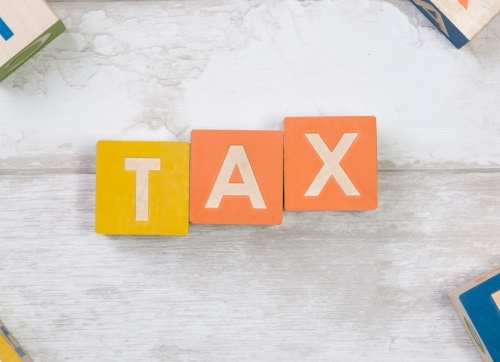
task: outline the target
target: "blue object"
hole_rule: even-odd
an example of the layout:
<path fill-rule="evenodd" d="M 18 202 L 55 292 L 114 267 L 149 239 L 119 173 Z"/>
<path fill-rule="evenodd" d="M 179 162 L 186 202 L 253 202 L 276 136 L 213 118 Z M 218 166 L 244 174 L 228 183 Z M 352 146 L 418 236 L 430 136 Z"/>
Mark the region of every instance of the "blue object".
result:
<path fill-rule="evenodd" d="M 14 34 L 12 31 L 5 22 L 4 22 L 2 18 L 0 18 L 0 36 L 6 41 L 10 39 Z"/>
<path fill-rule="evenodd" d="M 500 310 L 493 299 L 492 295 L 500 290 L 500 273 L 494 277 L 483 282 L 479 285 L 460 295 L 459 298 L 469 317 L 474 327 L 484 344 L 483 349 L 479 340 L 474 338 L 480 349 L 484 351 L 484 346 L 494 361 L 500 361 Z M 467 327 L 474 337 L 473 331 L 466 320 Z"/>
<path fill-rule="evenodd" d="M 411 0 L 414 5 L 428 18 L 441 33 L 446 36 L 455 47 L 459 49 L 466 44 L 469 40 L 440 10 L 429 0 L 421 0 L 424 2 L 431 5 L 434 7 L 434 11 L 440 15 L 443 20 L 444 26 L 446 29 L 447 34 L 444 32 L 440 25 L 436 20 L 431 14 L 431 13 L 418 4 L 413 0 Z"/>

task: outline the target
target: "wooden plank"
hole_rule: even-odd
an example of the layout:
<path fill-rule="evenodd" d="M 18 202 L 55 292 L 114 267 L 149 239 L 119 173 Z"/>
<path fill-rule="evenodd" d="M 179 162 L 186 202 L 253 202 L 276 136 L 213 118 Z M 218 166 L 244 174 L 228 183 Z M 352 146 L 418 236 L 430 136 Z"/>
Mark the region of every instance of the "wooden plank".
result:
<path fill-rule="evenodd" d="M 330 361 L 334 360 L 371 361 L 473 361 L 479 358 L 446 297 L 447 292 L 498 262 L 500 217 L 500 172 L 380 172 L 380 205 L 377 211 L 285 213 L 283 225 L 268 227 L 245 226 L 193 225 L 188 237 L 108 237 L 94 234 L 94 174 L 0 176 L 1 290 L 2 321 L 13 330 L 35 361 L 79 361 L 188 360 L 291 360 Z"/>
<path fill-rule="evenodd" d="M 235 2 L 223 0 L 213 2 L 199 1 L 54 2 L 50 4 L 68 26 L 69 30 L 6 81 L 0 92 L 2 114 L 0 121 L 0 168 L 24 169 L 33 166 L 45 169 L 55 166 L 77 170 L 94 159 L 94 144 L 97 139 L 189 140 L 189 131 L 194 128 L 278 129 L 283 116 L 309 115 L 374 114 L 379 121 L 379 166 L 383 168 L 458 167 L 499 167 L 498 123 L 492 120 L 499 110 L 500 46 L 490 40 L 500 32 L 500 21 L 494 20 L 465 51 L 457 52 L 427 23 L 419 23 L 411 6 L 393 2 L 361 0 L 356 8 L 343 1 L 303 3 L 282 1 Z"/>
<path fill-rule="evenodd" d="M 419 16 L 410 2 L 376 0 L 323 2 L 251 1 L 49 1 L 70 29 L 13 76 L 0 88 L 0 272 L 0 316 L 36 361 L 234 360 L 367 361 L 471 361 L 480 359 L 446 297 L 447 292 L 498 262 L 500 213 L 499 130 L 493 116 L 499 111 L 500 47 L 490 40 L 500 34 L 500 23 L 497 18 L 467 48 L 457 52 Z M 379 169 L 403 170 L 379 173 L 379 210 L 366 212 L 336 212 L 284 213 L 284 224 L 273 227 L 194 225 L 186 238 L 160 237 L 103 236 L 94 234 L 94 146 L 97 139 L 187 140 L 191 128 L 276 129 L 285 115 L 375 114 L 379 124 Z M 460 169 L 462 170 L 422 172 L 404 169 Z"/>

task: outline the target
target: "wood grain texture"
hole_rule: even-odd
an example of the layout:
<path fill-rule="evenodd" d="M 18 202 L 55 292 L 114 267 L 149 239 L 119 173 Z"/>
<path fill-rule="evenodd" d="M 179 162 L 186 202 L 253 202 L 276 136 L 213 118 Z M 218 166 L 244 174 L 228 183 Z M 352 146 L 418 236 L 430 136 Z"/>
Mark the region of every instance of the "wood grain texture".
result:
<path fill-rule="evenodd" d="M 448 38 L 453 45 L 459 49 L 469 42 L 480 31 L 500 12 L 500 1 L 496 0 L 488 0 L 482 1 L 470 0 L 459 1 L 439 0 L 411 0 L 419 9 L 436 27 L 440 31 Z"/>
<path fill-rule="evenodd" d="M 2 19 L 8 23 L 10 28 L 15 36 L 5 41 L 0 41 L 0 66 L 2 67 L 24 49 L 28 45 L 36 39 L 59 20 L 44 0 L 24 1 L 26 0 L 13 1 L 9 0 L 2 3 Z"/>
<path fill-rule="evenodd" d="M 34 55 L 54 40 L 59 35 L 65 31 L 65 26 L 44 0 L 25 0 L 15 1 L 5 0 L 2 5 L 2 27 L 7 30 L 7 38 L 4 33 L 0 42 L 0 83 Z M 5 21 L 10 24 L 6 25 Z"/>
<path fill-rule="evenodd" d="M 441 12 L 445 14 L 454 25 L 470 40 L 485 27 L 500 11 L 500 0 L 486 0 L 480 1 L 474 0 L 451 2 L 453 1 L 433 0 L 433 2 Z"/>
<path fill-rule="evenodd" d="M 446 298 L 447 292 L 499 262 L 500 196 L 500 102 L 500 21 L 499 17 L 459 52 L 408 1 L 390 0 L 331 1 L 64 1 L 49 1 L 69 30 L 0 85 L 0 317 L 35 361 L 302 361 L 480 361 L 477 353 Z M 379 206 L 378 211 L 285 213 L 280 227 L 193 225 L 188 237 L 107 237 L 94 234 L 95 142 L 100 139 L 158 140 L 188 140 L 191 128 L 278 129 L 284 116 L 374 114 L 378 118 Z"/>
<path fill-rule="evenodd" d="M 379 161 L 382 168 L 411 168 L 498 167 L 500 153 L 499 126 L 494 117 L 499 113 L 500 54 L 500 19 L 496 19 L 467 47 L 458 52 L 411 5 L 379 0 L 361 0 L 356 10 L 345 0 L 319 2 L 263 1 L 237 2 L 222 1 L 96 2 L 51 2 L 52 6 L 68 27 L 68 31 L 11 77 L 0 89 L 2 116 L 0 120 L 0 167 L 5 168 L 68 168 L 79 170 L 82 162 L 92 168 L 93 146 L 97 139 L 147 139 L 188 140 L 192 128 L 278 129 L 283 116 L 311 115 L 375 114 L 379 121 Z"/>
<path fill-rule="evenodd" d="M 368 355 L 371 361 L 479 361 L 475 351 L 446 297 L 447 292 L 484 269 L 497 263 L 500 246 L 497 239 L 500 225 L 500 172 L 381 172 L 380 177 L 380 206 L 378 211 L 285 213 L 283 225 L 272 227 L 193 225 L 188 237 L 107 237 L 94 235 L 94 175 L 47 175 L 1 176 L 0 183 L 2 246 L 0 296 L 2 318 L 36 361 L 130 361 L 141 360 L 166 361 L 219 360 L 365 361 Z"/>

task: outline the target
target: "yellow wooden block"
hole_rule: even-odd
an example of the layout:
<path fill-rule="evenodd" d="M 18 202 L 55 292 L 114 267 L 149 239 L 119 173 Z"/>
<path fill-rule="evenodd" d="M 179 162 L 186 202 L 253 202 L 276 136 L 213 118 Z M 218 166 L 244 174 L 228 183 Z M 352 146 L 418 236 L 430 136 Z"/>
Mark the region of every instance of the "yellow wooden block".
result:
<path fill-rule="evenodd" d="M 14 350 L 3 337 L 0 336 L 0 361 L 3 362 L 22 362 L 21 358 L 20 358 Z"/>
<path fill-rule="evenodd" d="M 97 146 L 96 175 L 96 232 L 100 234 L 168 235 L 184 235 L 188 233 L 189 215 L 189 143 L 185 142 L 106 141 L 98 141 Z"/>
<path fill-rule="evenodd" d="M 28 356 L 24 350 L 19 344 L 18 342 L 1 321 L 0 322 L 0 362 L 32 362 L 32 359 Z"/>

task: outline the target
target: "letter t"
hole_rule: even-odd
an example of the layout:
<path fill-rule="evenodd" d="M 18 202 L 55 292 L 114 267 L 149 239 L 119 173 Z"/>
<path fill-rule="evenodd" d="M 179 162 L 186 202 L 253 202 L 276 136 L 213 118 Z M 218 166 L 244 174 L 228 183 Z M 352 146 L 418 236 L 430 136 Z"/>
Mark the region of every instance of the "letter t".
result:
<path fill-rule="evenodd" d="M 159 158 L 125 158 L 125 170 L 130 171 L 135 171 L 135 221 L 149 221 L 149 171 L 159 171 L 161 162 Z"/>

